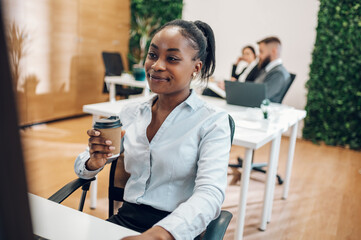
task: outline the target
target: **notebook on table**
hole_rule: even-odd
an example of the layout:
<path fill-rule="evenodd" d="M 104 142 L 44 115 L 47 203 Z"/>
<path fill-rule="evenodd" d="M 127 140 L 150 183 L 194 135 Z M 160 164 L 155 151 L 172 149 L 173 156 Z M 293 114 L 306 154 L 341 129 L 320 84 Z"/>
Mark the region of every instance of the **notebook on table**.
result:
<path fill-rule="evenodd" d="M 249 82 L 243 82 L 227 81 L 226 79 L 225 84 L 226 100 L 228 104 L 230 104 L 248 107 L 260 107 L 263 100 L 267 98 L 266 93 L 266 85 L 264 84 Z"/>

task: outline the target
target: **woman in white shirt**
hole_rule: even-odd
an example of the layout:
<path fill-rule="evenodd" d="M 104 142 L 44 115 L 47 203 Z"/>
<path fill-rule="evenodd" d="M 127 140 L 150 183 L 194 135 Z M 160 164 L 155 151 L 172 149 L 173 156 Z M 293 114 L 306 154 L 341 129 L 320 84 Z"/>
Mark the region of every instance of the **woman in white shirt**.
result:
<path fill-rule="evenodd" d="M 206 81 L 214 73 L 215 63 L 215 42 L 213 32 L 209 25 L 200 21 L 174 20 L 161 27 L 152 39 L 145 64 L 146 75 L 151 90 L 158 95 L 145 102 L 128 105 L 121 111 L 120 116 L 125 132 L 123 139 L 125 169 L 130 175 L 125 187 L 123 206 L 109 221 L 143 233 L 137 236 L 123 238 L 129 240 L 154 239 L 193 239 L 205 230 L 208 224 L 219 215 L 224 198 L 227 181 L 227 169 L 230 147 L 230 129 L 227 113 L 206 104 L 190 88 L 190 83 L 197 75 Z M 75 162 L 75 171 L 79 177 L 90 178 L 96 175 L 104 166 L 113 148 L 110 141 L 99 137 L 99 130 L 89 129 L 89 149 L 79 155 Z"/>
<path fill-rule="evenodd" d="M 233 63 L 231 76 L 232 76 L 231 80 L 234 81 L 242 81 L 240 82 L 249 81 L 254 81 L 258 74 L 258 66 L 257 68 L 258 61 L 255 50 L 252 46 L 248 45 L 249 46 L 245 46 L 242 50 L 242 56 L 238 57 L 235 63 L 234 64 Z M 246 66 L 242 69 L 240 73 L 237 73 L 237 69 L 238 65 L 242 62 L 246 62 Z"/>
<path fill-rule="evenodd" d="M 248 45 L 249 46 L 245 46 L 242 50 L 242 55 L 238 57 L 236 61 L 232 66 L 231 81 L 238 81 L 243 82 L 247 81 L 248 82 L 252 82 L 256 79 L 260 72 L 260 68 L 258 66 L 258 61 L 255 50 L 252 46 Z M 216 97 L 222 97 L 217 93 L 216 93 L 215 89 L 205 88 L 202 94 L 205 95 Z M 220 89 L 225 90 L 225 85 L 224 80 L 217 81 L 217 85 Z M 242 62 L 245 64 L 241 64 L 244 68 L 238 73 L 237 74 L 237 70 Z"/>

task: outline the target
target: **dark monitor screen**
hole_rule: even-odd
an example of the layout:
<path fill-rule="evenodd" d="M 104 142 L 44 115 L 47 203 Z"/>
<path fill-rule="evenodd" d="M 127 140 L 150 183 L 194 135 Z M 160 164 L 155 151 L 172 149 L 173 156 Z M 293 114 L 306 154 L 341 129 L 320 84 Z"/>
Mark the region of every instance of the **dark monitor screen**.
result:
<path fill-rule="evenodd" d="M 5 31 L 3 17 L 2 3 L 0 0 L 0 140 L 0 221 L 0 240 L 5 239 L 33 239 L 31 220 L 28 200 L 26 180 L 25 172 L 22 149 L 20 141 L 17 112 L 16 108 L 15 97 L 13 90 L 7 49 L 5 39 Z"/>

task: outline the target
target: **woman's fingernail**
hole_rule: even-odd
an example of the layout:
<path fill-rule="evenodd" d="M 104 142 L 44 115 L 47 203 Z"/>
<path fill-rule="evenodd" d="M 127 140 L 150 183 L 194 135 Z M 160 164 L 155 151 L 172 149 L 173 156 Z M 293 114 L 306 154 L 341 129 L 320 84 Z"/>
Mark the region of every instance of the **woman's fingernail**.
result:
<path fill-rule="evenodd" d="M 115 150 L 115 147 L 114 146 L 110 146 L 109 149 L 110 150 Z"/>
<path fill-rule="evenodd" d="M 99 131 L 95 131 L 94 135 L 95 134 L 97 136 L 101 135 L 100 134 L 100 132 Z"/>
<path fill-rule="evenodd" d="M 113 155 L 112 153 L 108 153 L 107 156 L 109 157 Z"/>
<path fill-rule="evenodd" d="M 111 145 L 113 143 L 109 140 L 107 140 L 104 142 L 108 145 Z"/>

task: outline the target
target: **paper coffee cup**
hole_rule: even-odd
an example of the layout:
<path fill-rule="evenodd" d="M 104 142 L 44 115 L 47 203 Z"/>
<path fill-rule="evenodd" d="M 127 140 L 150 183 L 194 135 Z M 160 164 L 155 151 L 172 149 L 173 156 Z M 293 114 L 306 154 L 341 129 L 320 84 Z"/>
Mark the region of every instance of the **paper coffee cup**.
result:
<path fill-rule="evenodd" d="M 100 137 L 102 137 L 106 140 L 108 140 L 112 141 L 112 145 L 116 148 L 110 152 L 114 155 L 111 157 L 118 156 L 119 156 L 120 152 L 121 140 L 121 129 L 122 125 L 119 118 L 120 117 L 114 116 L 107 118 L 101 118 L 97 120 L 96 121 L 93 127 L 95 129 L 99 131 L 100 133 Z"/>

